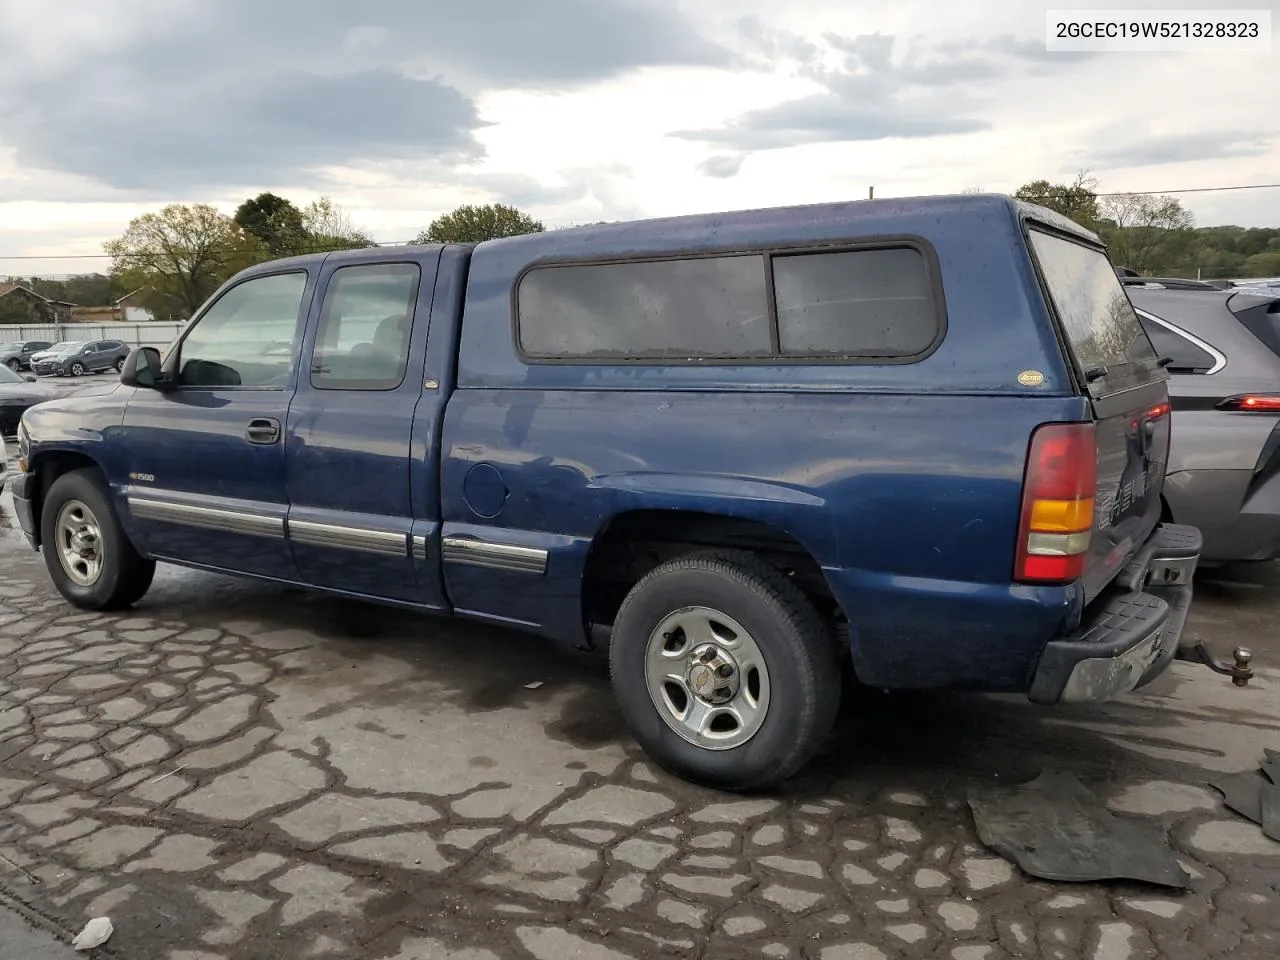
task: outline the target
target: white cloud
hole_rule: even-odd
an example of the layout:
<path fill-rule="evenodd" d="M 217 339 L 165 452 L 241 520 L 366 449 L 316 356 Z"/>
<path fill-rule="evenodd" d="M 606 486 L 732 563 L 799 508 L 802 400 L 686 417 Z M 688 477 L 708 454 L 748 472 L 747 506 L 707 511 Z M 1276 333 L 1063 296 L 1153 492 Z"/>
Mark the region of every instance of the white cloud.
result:
<path fill-rule="evenodd" d="M 816 0 L 788 8 L 763 0 L 615 0 L 610 28 L 594 0 L 559 0 L 531 8 L 505 0 L 475 0 L 444 35 L 415 17 L 413 3 L 359 6 L 324 0 L 325 12 L 291 34 L 283 0 L 254 0 L 261 17 L 237 20 L 227 12 L 249 0 L 69 0 L 52 9 L 45 0 L 0 0 L 0 22 L 23 42 L 0 45 L 0 140 L 0 254 L 96 253 L 133 215 L 166 202 L 210 202 L 229 211 L 244 197 L 267 188 L 303 203 L 327 192 L 380 240 L 407 240 L 437 215 L 462 202 L 509 201 L 554 224 L 862 197 L 951 192 L 973 185 L 1008 191 L 1033 178 L 1065 179 L 1088 166 L 1104 190 L 1159 189 L 1274 181 L 1280 165 L 1280 132 L 1271 116 L 1280 67 L 1269 54 L 1127 54 L 1066 58 L 1043 51 L 1043 9 L 1012 0 L 883 3 L 878 0 Z M 1280 189 L 1246 194 L 1189 194 L 1182 198 L 1201 224 L 1280 225 Z M 219 87 L 246 31 L 259 34 L 248 46 L 273 45 L 277 60 L 235 69 L 262 87 Z M 0 272 L 67 273 L 106 261 L 0 260 Z M 169 116 L 148 114 L 148 83 L 168 83 Z M 294 70 L 296 110 L 274 84 L 277 70 Z M 346 77 L 380 93 L 347 97 Z M 534 18 L 496 16 L 517 8 L 549 11 Z M 288 114 L 288 130 L 271 118 Z"/>

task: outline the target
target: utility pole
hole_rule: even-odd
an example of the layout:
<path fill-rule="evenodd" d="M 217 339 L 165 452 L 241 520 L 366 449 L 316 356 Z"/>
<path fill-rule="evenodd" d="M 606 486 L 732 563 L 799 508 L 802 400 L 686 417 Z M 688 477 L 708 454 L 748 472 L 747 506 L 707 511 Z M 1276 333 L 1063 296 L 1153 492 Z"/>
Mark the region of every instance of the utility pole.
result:
<path fill-rule="evenodd" d="M 874 199 L 874 186 L 869 186 L 869 199 Z"/>

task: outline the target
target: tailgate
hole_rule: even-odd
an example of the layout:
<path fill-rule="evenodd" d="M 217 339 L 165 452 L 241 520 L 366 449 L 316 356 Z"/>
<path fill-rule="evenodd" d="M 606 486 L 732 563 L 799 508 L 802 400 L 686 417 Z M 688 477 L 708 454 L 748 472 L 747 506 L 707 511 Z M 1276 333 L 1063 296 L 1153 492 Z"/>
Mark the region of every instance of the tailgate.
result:
<path fill-rule="evenodd" d="M 1104 251 L 1079 240 L 1032 227 L 1029 234 L 1031 247 L 1078 378 L 1089 398 L 1095 423 L 1097 471 L 1093 529 L 1083 580 L 1087 602 L 1104 589 L 1150 536 L 1161 517 L 1161 493 L 1168 456 L 1170 428 L 1167 376 Z"/>

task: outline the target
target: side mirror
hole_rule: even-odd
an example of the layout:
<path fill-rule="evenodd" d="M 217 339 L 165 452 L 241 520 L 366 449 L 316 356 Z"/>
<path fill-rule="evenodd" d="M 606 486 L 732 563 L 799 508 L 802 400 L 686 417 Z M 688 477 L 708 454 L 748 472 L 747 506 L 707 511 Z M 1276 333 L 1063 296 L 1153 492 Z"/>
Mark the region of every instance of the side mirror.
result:
<path fill-rule="evenodd" d="M 164 389 L 164 382 L 159 351 L 153 347 L 144 346 L 133 349 L 126 358 L 120 374 L 120 381 L 127 386 L 152 389 Z"/>

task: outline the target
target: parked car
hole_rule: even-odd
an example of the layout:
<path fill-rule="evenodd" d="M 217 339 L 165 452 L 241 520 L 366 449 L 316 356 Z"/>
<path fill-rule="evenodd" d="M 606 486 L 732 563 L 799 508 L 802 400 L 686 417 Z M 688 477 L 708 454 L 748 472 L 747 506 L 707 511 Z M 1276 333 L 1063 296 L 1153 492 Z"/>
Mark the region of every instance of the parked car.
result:
<path fill-rule="evenodd" d="M 1127 288 L 1140 287 L 1144 288 L 1159 289 L 1208 290 L 1219 289 L 1209 282 L 1190 279 L 1177 278 L 1132 277 L 1127 276 L 1121 278 L 1121 283 Z"/>
<path fill-rule="evenodd" d="M 34 382 L 35 376 L 17 374 L 7 366 L 0 366 L 0 436 L 14 436 L 23 413 L 35 404 L 56 398 L 58 394 L 47 386 Z"/>
<path fill-rule="evenodd" d="M 607 632 L 614 694 L 633 735 L 660 764 L 688 779 L 740 791 L 778 783 L 804 765 L 832 729 L 848 670 L 872 687 L 1020 691 L 1037 703 L 1106 700 L 1152 680 L 1178 655 L 1201 541 L 1195 528 L 1160 522 L 1169 435 L 1168 379 L 1096 236 L 1048 210 L 989 195 L 832 204 L 595 226 L 478 243 L 345 251 L 258 264 L 229 280 L 196 315 L 163 360 L 152 347 L 135 350 L 111 394 L 43 403 L 23 417 L 13 503 L 24 531 L 67 601 L 93 611 L 126 607 L 146 594 L 158 559 L 526 630 L 581 645 Z"/>
<path fill-rule="evenodd" d="M 0 363 L 15 373 L 30 368 L 32 355 L 40 350 L 47 349 L 51 345 L 49 341 L 41 340 L 29 340 L 25 341 L 13 341 L 0 344 Z"/>
<path fill-rule="evenodd" d="M 53 344 L 46 349 L 35 352 L 30 358 L 30 366 L 33 372 L 38 372 L 37 368 L 45 361 L 57 356 L 68 348 L 83 346 L 84 341 L 61 341 Z"/>
<path fill-rule="evenodd" d="M 0 493 L 2 493 L 7 485 L 9 474 L 9 455 L 4 436 L 0 432 Z"/>
<path fill-rule="evenodd" d="M 121 371 L 131 348 L 119 339 L 69 343 L 60 351 L 51 355 L 45 355 L 34 362 L 33 368 L 38 375 L 78 376 L 110 370 Z"/>
<path fill-rule="evenodd" d="M 1173 412 L 1171 451 L 1164 493 L 1166 519 L 1199 527 L 1204 537 L 1203 563 L 1280 558 L 1280 291 L 1240 287 L 1212 292 L 1131 288 L 1127 291 L 1157 352 L 1168 359 Z"/>
<path fill-rule="evenodd" d="M 57 356 L 66 349 L 76 343 L 81 343 L 81 340 L 58 340 L 60 341 L 45 349 L 40 349 L 31 355 L 31 365 L 34 366 L 47 357 L 52 357 Z"/>

